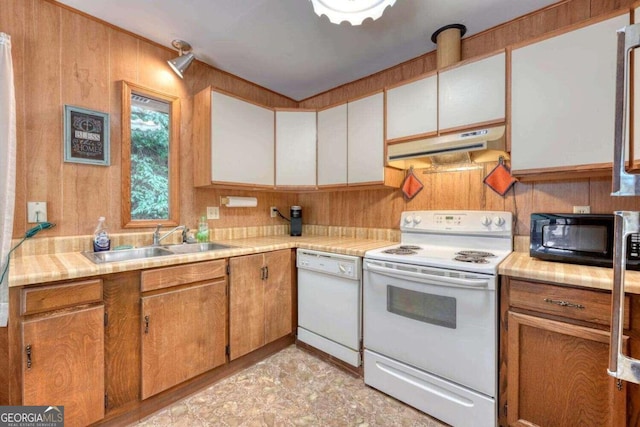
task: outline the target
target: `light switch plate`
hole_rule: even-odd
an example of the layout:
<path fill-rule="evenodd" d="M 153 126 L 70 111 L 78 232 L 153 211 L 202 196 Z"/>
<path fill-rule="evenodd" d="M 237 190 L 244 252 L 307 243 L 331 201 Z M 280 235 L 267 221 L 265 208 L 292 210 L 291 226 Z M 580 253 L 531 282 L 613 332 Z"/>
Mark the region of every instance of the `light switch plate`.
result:
<path fill-rule="evenodd" d="M 219 211 L 219 207 L 207 207 L 207 219 L 212 220 L 218 219 L 220 218 Z"/>
<path fill-rule="evenodd" d="M 27 202 L 27 222 L 30 223 L 47 222 L 47 202 Z"/>
<path fill-rule="evenodd" d="M 580 214 L 586 214 L 590 213 L 590 206 L 586 205 L 587 206 L 573 206 L 573 213 Z"/>

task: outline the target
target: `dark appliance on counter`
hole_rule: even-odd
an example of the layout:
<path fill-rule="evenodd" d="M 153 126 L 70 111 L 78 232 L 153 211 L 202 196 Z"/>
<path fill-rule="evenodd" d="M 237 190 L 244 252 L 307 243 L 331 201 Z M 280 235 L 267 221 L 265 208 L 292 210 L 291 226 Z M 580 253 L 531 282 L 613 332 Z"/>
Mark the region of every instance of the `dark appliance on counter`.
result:
<path fill-rule="evenodd" d="M 290 211 L 291 218 L 290 223 L 290 236 L 302 236 L 302 211 L 301 206 L 291 206 Z"/>
<path fill-rule="evenodd" d="M 530 256 L 549 261 L 598 266 L 611 268 L 613 264 L 614 248 L 614 228 L 615 216 L 611 214 L 574 214 L 552 213 L 533 213 L 531 217 L 530 242 Z M 640 270 L 640 234 L 632 234 L 627 237 L 628 250 L 627 255 L 627 268 L 631 270 Z"/>

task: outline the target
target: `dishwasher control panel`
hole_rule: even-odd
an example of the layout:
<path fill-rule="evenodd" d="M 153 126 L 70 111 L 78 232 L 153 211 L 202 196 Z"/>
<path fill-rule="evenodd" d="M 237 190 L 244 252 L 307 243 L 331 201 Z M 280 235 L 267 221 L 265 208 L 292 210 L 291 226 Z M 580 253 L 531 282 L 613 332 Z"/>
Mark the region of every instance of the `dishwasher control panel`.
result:
<path fill-rule="evenodd" d="M 361 273 L 361 258 L 359 257 L 335 254 L 310 250 L 298 249 L 297 254 L 297 268 L 304 269 L 351 279 L 355 280 L 359 280 Z"/>

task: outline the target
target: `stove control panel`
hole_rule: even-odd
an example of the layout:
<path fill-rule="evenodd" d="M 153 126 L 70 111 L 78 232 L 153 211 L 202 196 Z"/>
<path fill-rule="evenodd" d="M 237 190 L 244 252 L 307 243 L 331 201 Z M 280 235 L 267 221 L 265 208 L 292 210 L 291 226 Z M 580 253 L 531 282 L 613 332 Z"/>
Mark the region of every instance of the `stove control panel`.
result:
<path fill-rule="evenodd" d="M 407 211 L 402 213 L 401 222 L 401 230 L 403 231 L 456 233 L 485 234 L 501 234 L 510 235 L 512 228 L 512 213 L 505 211 Z"/>
<path fill-rule="evenodd" d="M 434 223 L 447 226 L 460 226 L 463 222 L 463 215 L 443 214 L 434 214 Z"/>

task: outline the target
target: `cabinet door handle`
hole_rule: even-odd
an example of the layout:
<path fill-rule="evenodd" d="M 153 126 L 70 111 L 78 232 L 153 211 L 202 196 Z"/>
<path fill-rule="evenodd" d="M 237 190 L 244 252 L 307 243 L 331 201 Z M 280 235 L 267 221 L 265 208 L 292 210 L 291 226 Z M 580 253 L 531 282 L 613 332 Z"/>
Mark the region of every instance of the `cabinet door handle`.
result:
<path fill-rule="evenodd" d="M 266 266 L 264 267 L 265 271 L 265 280 L 268 279 L 269 275 L 269 273 L 268 266 Z"/>
<path fill-rule="evenodd" d="M 147 314 L 144 318 L 145 324 L 145 328 L 144 333 L 147 334 L 149 333 L 149 328 L 150 316 L 148 315 Z"/>
<path fill-rule="evenodd" d="M 554 304 L 565 307 L 570 307 L 580 309 L 585 309 L 585 306 L 583 305 L 560 300 L 554 300 L 549 298 L 545 298 L 544 301 L 548 303 Z"/>
<path fill-rule="evenodd" d="M 32 349 L 31 345 L 27 345 L 25 348 L 26 355 L 27 359 L 26 363 L 27 367 L 27 369 L 31 369 L 32 363 L 32 357 L 31 359 L 32 353 Z"/>
<path fill-rule="evenodd" d="M 265 274 L 264 267 L 262 267 L 260 268 L 261 274 L 261 280 L 265 280 Z"/>

